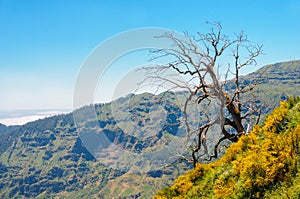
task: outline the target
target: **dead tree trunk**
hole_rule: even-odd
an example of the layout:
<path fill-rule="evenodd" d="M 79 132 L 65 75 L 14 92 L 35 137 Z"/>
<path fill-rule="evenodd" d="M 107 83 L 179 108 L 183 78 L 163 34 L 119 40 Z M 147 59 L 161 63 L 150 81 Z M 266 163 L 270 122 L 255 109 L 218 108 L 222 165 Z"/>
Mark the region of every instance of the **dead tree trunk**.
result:
<path fill-rule="evenodd" d="M 259 108 L 255 105 L 255 100 L 241 98 L 243 94 L 251 92 L 257 83 L 252 82 L 246 86 L 240 82 L 240 69 L 248 65 L 256 64 L 256 59 L 262 52 L 262 45 L 252 45 L 243 32 L 234 36 L 234 40 L 230 40 L 228 36 L 222 34 L 222 27 L 220 23 L 210 23 L 212 27 L 211 31 L 205 34 L 198 33 L 198 38 L 185 34 L 183 40 L 176 37 L 171 33 L 167 33 L 157 38 L 170 40 L 174 43 L 173 48 L 158 49 L 151 52 L 155 55 L 153 59 L 165 58 L 166 57 L 171 60 L 169 63 L 146 68 L 149 78 L 162 83 L 168 82 L 174 85 L 174 88 L 178 88 L 185 89 L 189 94 L 187 95 L 183 110 L 187 116 L 187 106 L 193 103 L 201 106 L 205 106 L 214 100 L 218 100 L 219 112 L 216 119 L 207 119 L 205 123 L 198 128 L 193 130 L 189 125 L 188 117 L 185 117 L 186 122 L 183 122 L 186 126 L 188 136 L 195 135 L 195 140 L 192 144 L 192 157 L 191 161 L 194 167 L 201 157 L 206 156 L 205 160 L 210 160 L 218 157 L 218 150 L 221 143 L 226 140 L 236 142 L 240 136 L 246 133 L 245 127 L 243 122 L 247 122 L 251 116 L 255 115 L 259 112 Z M 222 135 L 213 145 L 211 154 L 210 149 L 207 142 L 207 136 L 213 133 L 221 133 Z M 185 77 L 188 81 L 184 82 L 177 81 L 171 76 L 165 76 L 167 70 L 172 71 L 181 76 Z M 222 78 L 217 70 L 222 67 L 228 67 Z M 210 129 L 215 125 L 219 125 L 220 132 L 211 132 Z M 236 89 L 226 90 L 227 84 L 231 84 Z M 231 52 L 231 55 L 225 59 L 223 57 L 229 55 L 225 51 Z M 230 73 L 234 78 L 228 81 Z"/>

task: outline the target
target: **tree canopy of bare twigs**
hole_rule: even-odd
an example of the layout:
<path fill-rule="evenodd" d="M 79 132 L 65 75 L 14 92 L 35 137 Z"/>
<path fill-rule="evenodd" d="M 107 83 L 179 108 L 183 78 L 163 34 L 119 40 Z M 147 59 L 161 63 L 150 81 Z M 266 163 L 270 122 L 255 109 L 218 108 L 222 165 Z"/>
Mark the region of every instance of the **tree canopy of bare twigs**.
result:
<path fill-rule="evenodd" d="M 222 142 L 226 140 L 232 142 L 236 142 L 240 136 L 248 133 L 251 127 L 249 117 L 257 116 L 257 123 L 260 116 L 260 110 L 256 103 L 255 97 L 249 98 L 243 98 L 243 95 L 249 95 L 256 85 L 254 81 L 246 84 L 242 82 L 240 72 L 242 68 L 256 64 L 256 58 L 262 54 L 262 45 L 254 45 L 248 40 L 246 35 L 242 32 L 234 35 L 231 39 L 222 33 L 222 27 L 220 23 L 209 23 L 212 27 L 208 33 L 204 33 L 198 32 L 195 37 L 186 33 L 182 38 L 178 38 L 172 33 L 166 33 L 158 37 L 158 39 L 167 39 L 172 41 L 172 47 L 161 49 L 152 50 L 153 60 L 161 59 L 166 60 L 167 64 L 160 64 L 145 68 L 147 72 L 147 78 L 157 82 L 161 85 L 167 83 L 173 85 L 169 90 L 176 89 L 181 89 L 186 91 L 185 99 L 183 107 L 186 129 L 188 137 L 193 137 L 193 141 L 190 142 L 191 154 L 190 160 L 194 166 L 202 159 L 211 160 L 218 157 L 218 152 Z M 188 115 L 189 106 L 190 104 L 202 107 L 201 115 L 201 120 L 196 128 L 191 128 Z M 208 144 L 209 144 L 208 133 L 215 134 L 219 136 L 209 151 Z M 207 112 L 212 103 L 217 112 L 211 113 Z M 184 80 L 178 78 L 180 75 Z M 212 128 L 216 126 L 219 128 Z"/>

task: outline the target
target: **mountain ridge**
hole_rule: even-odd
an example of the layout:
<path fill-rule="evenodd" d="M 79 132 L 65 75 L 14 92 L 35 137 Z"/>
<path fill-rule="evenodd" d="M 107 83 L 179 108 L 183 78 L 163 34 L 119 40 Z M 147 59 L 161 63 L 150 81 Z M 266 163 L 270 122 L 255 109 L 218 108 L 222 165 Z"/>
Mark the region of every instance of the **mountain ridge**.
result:
<path fill-rule="evenodd" d="M 75 122 L 73 113 L 63 114 L 35 121 L 19 126 L 10 126 L 0 125 L 0 132 L 1 136 L 0 143 L 0 198 L 16 198 L 22 196 L 32 198 L 36 197 L 45 198 L 55 196 L 69 198 L 76 196 L 92 196 L 100 198 L 129 197 L 136 195 L 141 198 L 148 198 L 153 195 L 158 188 L 170 184 L 174 178 L 190 167 L 183 163 L 176 165 L 170 165 L 163 169 L 141 174 L 141 178 L 123 171 L 104 166 L 110 162 L 100 162 L 95 160 L 93 150 L 88 150 L 78 135 L 78 127 Z M 158 96 L 148 93 L 136 95 L 130 94 L 111 103 L 90 105 L 76 110 L 86 116 L 85 110 L 91 108 L 96 110 L 96 115 L 91 115 L 91 120 L 82 122 L 81 125 L 88 130 L 98 133 L 103 132 L 109 140 L 122 148 L 136 153 L 140 153 L 146 150 L 155 150 L 155 147 L 160 147 L 182 131 L 180 126 L 172 125 L 182 116 L 176 104 L 176 93 L 170 94 L 159 104 L 159 108 L 154 105 Z M 282 100 L 294 95 L 300 96 L 299 88 L 300 70 L 300 61 L 284 62 L 266 66 L 253 73 L 242 77 L 245 83 L 259 75 L 261 76 L 261 83 L 256 93 L 261 100 L 270 102 L 264 111 L 265 115 Z M 157 127 L 157 132 L 148 132 L 147 126 Z M 158 120 L 158 116 L 163 116 L 163 121 Z"/>

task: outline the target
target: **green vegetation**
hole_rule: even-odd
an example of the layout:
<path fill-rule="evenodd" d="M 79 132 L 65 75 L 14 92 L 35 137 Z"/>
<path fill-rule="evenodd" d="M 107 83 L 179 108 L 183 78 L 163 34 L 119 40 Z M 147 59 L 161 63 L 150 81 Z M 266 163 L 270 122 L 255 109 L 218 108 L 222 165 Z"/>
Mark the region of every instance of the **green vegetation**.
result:
<path fill-rule="evenodd" d="M 96 161 L 86 148 L 79 137 L 74 122 L 72 113 L 48 118 L 29 123 L 22 126 L 8 126 L 0 125 L 0 198 L 118 198 L 131 198 L 136 197 L 148 199 L 155 194 L 157 190 L 172 184 L 174 179 L 185 172 L 189 167 L 185 163 L 175 164 L 142 175 L 120 172 L 106 166 L 102 162 Z M 127 150 L 139 150 L 145 152 L 157 149 L 176 136 L 176 131 L 183 131 L 182 126 L 173 125 L 182 117 L 175 102 L 185 97 L 180 93 L 166 93 L 163 106 L 169 117 L 164 122 L 155 118 L 163 111 L 152 105 L 157 102 L 158 96 L 147 93 L 139 95 L 132 95 L 119 99 L 111 104 L 96 104 L 97 118 L 93 115 L 91 120 L 84 121 L 83 127 L 96 133 L 106 130 L 115 142 Z M 268 102 L 267 108 L 262 111 L 263 116 L 270 112 L 279 101 L 290 96 L 300 96 L 299 88 L 300 70 L 300 61 L 275 64 L 267 66 L 254 73 L 243 77 L 244 81 L 251 80 L 256 76 L 262 77 L 262 84 L 257 86 L 258 103 Z M 235 165 L 242 164 L 242 166 L 234 169 L 232 164 L 225 164 L 221 167 L 204 165 L 197 167 L 199 173 L 204 172 L 203 176 L 193 181 L 185 181 L 193 187 L 184 191 L 205 194 L 209 197 L 215 195 L 214 186 L 220 185 L 220 193 L 227 190 L 223 181 L 218 181 L 219 184 L 213 184 L 219 175 L 226 181 L 236 183 L 238 188 L 245 190 L 243 194 L 251 194 L 253 190 L 248 187 L 238 186 L 244 182 L 232 177 L 232 172 L 236 172 L 247 177 L 242 167 L 252 170 L 242 163 L 248 158 L 240 155 L 235 161 Z M 281 198 L 280 194 L 287 194 L 291 199 L 296 190 L 299 190 L 299 177 L 295 176 L 290 170 L 284 171 L 283 175 L 285 180 L 281 182 L 282 176 L 276 174 L 276 168 L 273 172 L 278 183 L 273 184 L 268 181 L 263 181 L 262 187 L 258 186 L 257 189 L 263 189 L 265 197 L 276 198 Z M 281 139 L 285 139 L 285 128 L 295 129 L 300 119 L 295 107 L 300 107 L 295 103 L 284 117 L 284 124 L 288 123 L 288 126 L 278 126 L 280 132 L 274 142 Z M 162 132 L 148 131 L 147 124 L 156 127 L 165 126 Z M 287 160 L 280 155 L 276 160 L 269 155 L 268 159 L 257 158 L 267 164 L 267 160 L 278 161 Z M 262 141 L 266 138 L 262 136 L 256 141 L 270 147 L 274 146 Z M 287 144 L 280 146 L 283 152 L 291 146 Z M 120 127 L 129 129 L 130 134 L 120 131 Z M 77 110 L 84 115 L 86 107 Z M 191 118 L 199 119 L 195 112 Z M 261 150 L 252 148 L 258 155 Z M 251 138 L 252 134 L 242 139 Z M 169 193 L 173 194 L 172 189 L 168 189 Z M 280 173 L 286 167 L 281 168 Z M 182 188 L 178 185 L 178 189 L 186 189 Z M 207 172 L 214 169 L 214 172 Z M 198 182 L 197 186 L 193 186 Z"/>
<path fill-rule="evenodd" d="M 198 164 L 195 169 L 177 178 L 172 186 L 165 188 L 157 193 L 154 199 L 183 198 L 299 198 L 300 194 L 300 177 L 299 173 L 300 167 L 300 98 L 294 98 L 290 100 L 281 102 L 279 107 L 266 117 L 264 124 L 255 126 L 252 132 L 248 135 L 242 136 L 238 142 L 231 145 L 226 151 L 225 155 L 217 161 L 209 164 Z"/>

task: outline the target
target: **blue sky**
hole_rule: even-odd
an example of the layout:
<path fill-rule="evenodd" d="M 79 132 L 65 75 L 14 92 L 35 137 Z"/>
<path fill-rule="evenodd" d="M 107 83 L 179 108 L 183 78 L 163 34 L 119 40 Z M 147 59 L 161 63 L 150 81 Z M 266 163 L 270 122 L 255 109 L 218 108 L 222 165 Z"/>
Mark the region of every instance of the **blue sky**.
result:
<path fill-rule="evenodd" d="M 91 51 L 100 43 L 112 36 L 121 32 L 136 28 L 151 27 L 159 27 L 194 33 L 207 30 L 206 21 L 221 21 L 225 32 L 231 34 L 244 30 L 252 42 L 264 44 L 265 55 L 258 59 L 258 66 L 281 61 L 300 59 L 299 51 L 300 41 L 299 37 L 300 27 L 300 2 L 296 0 L 290 0 L 282 1 L 278 0 L 210 1 L 199 0 L 191 1 L 153 1 L 132 0 L 122 1 L 62 0 L 48 0 L 43 1 L 35 0 L 24 1 L 20 0 L 0 0 L 0 110 L 31 109 L 72 108 L 73 89 L 80 66 Z"/>

